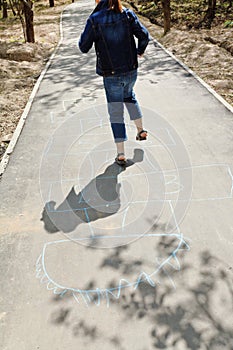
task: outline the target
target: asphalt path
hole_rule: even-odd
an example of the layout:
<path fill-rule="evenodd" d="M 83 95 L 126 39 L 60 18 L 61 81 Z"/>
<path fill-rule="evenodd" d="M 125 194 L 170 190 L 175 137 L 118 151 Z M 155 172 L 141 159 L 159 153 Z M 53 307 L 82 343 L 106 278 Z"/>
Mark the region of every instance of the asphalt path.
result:
<path fill-rule="evenodd" d="M 95 54 L 93 49 L 88 55 L 81 54 L 77 47 L 77 40 L 94 5 L 88 1 L 81 0 L 66 7 L 62 17 L 62 39 L 33 99 L 25 124 L 0 182 L 1 210 L 0 214 L 1 270 L 0 295 L 1 299 L 0 320 L 1 324 L 0 341 L 2 350 L 41 350 L 86 349 L 91 350 L 118 349 L 150 350 L 154 349 L 233 350 L 233 285 L 232 281 L 233 253 L 233 198 L 233 116 L 231 108 L 155 41 L 151 40 L 145 55 L 140 61 L 139 74 L 135 90 L 143 112 L 144 125 L 149 134 L 147 142 L 136 142 L 136 130 L 125 113 L 128 138 L 126 145 L 128 163 L 125 170 L 114 163 L 115 149 L 110 129 L 102 79 L 95 74 Z"/>

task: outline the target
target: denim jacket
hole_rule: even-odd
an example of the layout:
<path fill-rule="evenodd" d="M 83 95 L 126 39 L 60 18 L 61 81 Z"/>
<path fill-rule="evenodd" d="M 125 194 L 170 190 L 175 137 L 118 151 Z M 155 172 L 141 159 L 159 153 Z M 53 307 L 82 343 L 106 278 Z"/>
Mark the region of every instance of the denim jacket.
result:
<path fill-rule="evenodd" d="M 97 75 L 105 76 L 116 75 L 137 69 L 138 65 L 137 55 L 142 55 L 147 47 L 149 40 L 149 34 L 145 27 L 142 25 L 133 11 L 124 8 L 121 13 L 116 13 L 115 11 L 108 8 L 108 0 L 102 0 L 88 19 L 84 30 L 81 35 L 79 42 L 79 48 L 83 53 L 87 53 L 91 48 L 94 42 L 97 59 L 96 66 Z M 135 41 L 134 36 L 138 39 L 138 43 L 137 48 Z"/>

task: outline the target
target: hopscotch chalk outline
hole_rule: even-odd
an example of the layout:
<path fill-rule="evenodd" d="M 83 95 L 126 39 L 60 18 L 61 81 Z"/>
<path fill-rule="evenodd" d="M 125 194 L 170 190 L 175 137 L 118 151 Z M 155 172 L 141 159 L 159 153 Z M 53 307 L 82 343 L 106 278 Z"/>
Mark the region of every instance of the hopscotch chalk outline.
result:
<path fill-rule="evenodd" d="M 142 238 L 151 237 L 174 237 L 180 241 L 177 246 L 173 251 L 166 259 L 159 263 L 159 266 L 151 273 L 147 273 L 143 271 L 139 274 L 136 280 L 132 282 L 127 279 L 122 278 L 116 287 L 108 288 L 101 288 L 97 287 L 94 289 L 85 290 L 83 289 L 66 287 L 59 284 L 50 277 L 47 272 L 45 262 L 46 248 L 51 245 L 56 244 L 54 245 L 71 242 L 69 239 L 49 242 L 44 245 L 41 255 L 38 258 L 36 264 L 36 276 L 42 284 L 47 284 L 47 289 L 53 291 L 53 293 L 62 297 L 68 292 L 72 293 L 74 300 L 79 304 L 81 299 L 87 307 L 93 302 L 96 306 L 100 305 L 102 299 L 106 299 L 106 304 L 108 308 L 110 304 L 110 297 L 117 299 L 120 298 L 122 289 L 128 288 L 132 287 L 135 291 L 142 282 L 146 282 L 153 287 L 157 286 L 153 279 L 161 270 L 165 270 L 166 265 L 170 266 L 175 270 L 179 271 L 181 269 L 177 253 L 182 250 L 190 251 L 190 246 L 186 241 L 178 226 L 172 204 L 172 200 L 167 200 L 170 206 L 171 211 L 175 224 L 175 228 L 179 233 L 168 233 L 170 234 L 162 233 L 153 234 L 151 233 L 142 235 L 136 234 L 132 235 L 100 236 L 93 236 L 97 239 L 106 239 L 126 237 Z M 230 196 L 218 198 L 220 197 L 201 199 L 191 199 L 191 202 L 195 201 L 210 200 L 223 200 L 233 197 L 233 176 L 229 165 L 225 164 L 211 164 L 213 165 L 198 166 L 194 166 L 198 168 L 217 166 L 227 167 L 227 171 L 231 179 L 231 183 Z M 71 241 L 82 241 L 89 240 L 91 237 L 83 237 Z M 175 289 L 175 285 L 169 274 L 168 277 Z M 168 172 L 174 171 L 173 169 Z"/>
<path fill-rule="evenodd" d="M 110 288 L 98 288 L 86 290 L 75 288 L 66 287 L 61 285 L 56 282 L 48 275 L 45 264 L 46 247 L 53 244 L 60 244 L 68 242 L 72 242 L 69 239 L 65 240 L 61 240 L 53 242 L 49 242 L 44 245 L 42 253 L 37 260 L 36 265 L 36 278 L 40 279 L 41 284 L 47 284 L 47 289 L 53 291 L 54 294 L 63 297 L 67 292 L 71 292 L 76 302 L 80 303 L 78 296 L 80 296 L 87 306 L 92 302 L 99 307 L 101 299 L 105 298 L 108 308 L 110 304 L 110 296 L 116 299 L 120 298 L 122 289 L 133 287 L 135 291 L 141 283 L 146 282 L 153 287 L 156 287 L 156 283 L 152 278 L 156 276 L 167 265 L 171 266 L 174 270 L 178 271 L 181 269 L 177 254 L 180 251 L 186 250 L 189 251 L 190 249 L 189 245 L 184 239 L 182 234 L 162 234 L 147 234 L 143 236 L 143 238 L 148 237 L 174 237 L 179 239 L 179 244 L 169 256 L 151 273 L 141 272 L 134 283 L 126 279 L 120 279 L 118 286 Z M 126 237 L 142 238 L 141 235 L 131 235 L 123 236 L 119 235 L 117 236 L 95 236 L 95 239 L 104 239 Z M 76 239 L 76 241 L 89 240 L 89 238 L 84 238 Z M 95 301 L 95 296 L 98 296 L 98 302 Z M 94 297 L 90 296 L 94 294 Z M 175 286 L 173 282 L 173 286 Z"/>
<path fill-rule="evenodd" d="M 223 163 L 219 164 L 213 163 L 215 164 L 199 165 L 193 166 L 189 168 L 180 168 L 179 170 L 202 169 L 202 168 L 219 167 L 226 168 L 231 180 L 231 187 L 228 195 L 224 197 L 218 197 L 196 198 L 192 198 L 191 201 L 194 202 L 207 201 L 220 200 L 229 199 L 233 198 L 233 175 L 229 165 Z M 178 193 L 182 190 L 181 185 L 175 181 L 178 181 L 178 176 L 173 174 L 169 175 L 169 173 L 172 173 L 178 169 L 170 169 L 172 170 L 154 171 L 146 172 L 145 175 L 162 174 L 164 175 L 164 179 L 169 176 L 173 179 L 168 182 L 165 181 L 165 186 L 172 184 L 176 184 L 180 186 L 176 191 L 170 192 L 165 191 L 165 195 L 171 194 Z M 69 179 L 62 179 L 59 181 L 57 180 L 53 181 L 49 181 L 49 187 L 47 203 L 52 200 L 51 196 L 52 192 L 52 188 L 54 184 L 59 183 L 73 182 L 78 180 L 77 178 L 71 178 Z M 168 199 L 164 198 L 165 199 L 152 199 L 148 202 L 162 202 L 166 203 L 172 202 L 176 202 L 177 199 L 171 199 L 173 198 Z M 48 205 L 48 210 L 50 213 L 57 212 L 63 212 L 83 210 L 84 208 L 80 209 L 78 208 L 73 208 L 65 210 L 51 210 Z M 123 174 L 121 177 L 122 180 L 128 179 L 131 175 Z M 145 203 L 148 201 L 137 201 L 129 202 L 132 204 Z M 143 173 L 137 173 L 133 176 L 142 176 Z M 95 209 L 104 206 L 103 204 L 95 207 Z M 112 177 L 111 176 L 107 176 L 102 178 L 107 179 Z M 187 201 L 187 199 L 179 199 L 179 201 Z M 84 178 L 79 178 L 79 180 L 85 180 Z"/>

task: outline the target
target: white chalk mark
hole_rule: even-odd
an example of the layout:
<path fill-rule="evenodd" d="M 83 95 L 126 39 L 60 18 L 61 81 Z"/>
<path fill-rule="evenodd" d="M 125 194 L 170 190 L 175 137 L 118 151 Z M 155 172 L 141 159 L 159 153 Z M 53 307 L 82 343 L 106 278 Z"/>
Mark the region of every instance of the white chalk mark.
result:
<path fill-rule="evenodd" d="M 85 132 L 83 130 L 82 119 L 79 120 L 80 127 L 80 131 L 81 135 Z"/>
<path fill-rule="evenodd" d="M 54 112 L 50 112 L 50 119 L 52 125 L 54 122 Z"/>
<path fill-rule="evenodd" d="M 175 229 L 177 229 L 180 234 L 180 230 L 175 216 L 174 209 L 170 200 L 168 201 L 171 211 L 175 224 Z"/>
<path fill-rule="evenodd" d="M 152 168 L 153 169 L 155 169 L 155 172 L 157 173 L 161 172 L 159 171 L 158 170 L 157 166 L 152 163 L 149 158 L 147 154 L 144 155 L 146 155 L 146 159 L 149 164 Z M 149 175 L 151 173 L 155 173 L 153 172 L 148 173 L 150 172 L 145 173 Z M 137 173 L 136 175 L 138 175 Z"/>
<path fill-rule="evenodd" d="M 125 227 L 125 223 L 126 217 L 129 209 L 129 205 L 124 211 L 124 213 L 122 221 L 122 230 L 123 232 Z"/>
<path fill-rule="evenodd" d="M 110 288 L 103 289 L 99 288 L 88 290 L 84 290 L 73 288 L 66 287 L 58 284 L 50 278 L 46 270 L 45 263 L 45 256 L 46 246 L 53 244 L 60 244 L 66 242 L 70 242 L 70 240 L 62 240 L 48 243 L 44 245 L 43 252 L 37 260 L 36 267 L 36 275 L 39 279 L 38 271 L 39 273 L 43 268 L 43 276 L 41 279 L 40 277 L 41 283 L 47 283 L 47 287 L 49 290 L 53 290 L 54 294 L 58 294 L 63 295 L 67 292 L 70 291 L 78 303 L 80 302 L 78 296 L 81 296 L 83 300 L 87 307 L 88 307 L 91 302 L 98 306 L 100 305 L 101 298 L 105 298 L 108 308 L 110 304 L 110 300 L 109 295 L 119 300 L 121 293 L 122 289 L 132 287 L 136 290 L 141 283 L 145 282 L 153 287 L 157 286 L 153 279 L 158 272 L 163 271 L 167 273 L 165 270 L 165 266 L 171 265 L 175 270 L 180 270 L 180 264 L 178 259 L 177 254 L 180 250 L 183 250 L 182 245 L 186 245 L 186 250 L 190 250 L 189 245 L 185 241 L 182 234 L 168 234 L 162 233 L 160 234 L 147 234 L 143 237 L 177 237 L 179 244 L 169 257 L 160 263 L 156 270 L 149 274 L 144 271 L 140 273 L 135 282 L 124 279 L 119 280 L 118 286 Z M 116 237 L 139 236 L 138 233 L 134 235 L 120 235 L 114 236 Z M 114 237 L 104 236 L 96 236 L 95 239 L 99 239 L 104 237 L 109 239 Z M 84 237 L 77 240 L 85 240 L 89 239 L 88 237 Z M 168 276 L 174 287 L 174 282 L 168 274 Z M 95 300 L 95 294 L 97 297 L 97 303 Z"/>
<path fill-rule="evenodd" d="M 80 303 L 79 298 L 78 298 L 76 294 L 78 294 L 73 292 L 72 294 L 75 300 L 79 305 Z"/>
<path fill-rule="evenodd" d="M 172 146 L 170 145 L 175 146 L 176 146 L 176 143 L 172 135 L 171 134 L 170 130 L 168 129 L 166 129 L 169 136 L 172 141 L 172 144 L 171 144 L 167 146 Z"/>
<path fill-rule="evenodd" d="M 231 197 L 233 194 L 233 176 L 230 168 L 228 165 L 228 172 L 232 180 L 231 193 Z"/>

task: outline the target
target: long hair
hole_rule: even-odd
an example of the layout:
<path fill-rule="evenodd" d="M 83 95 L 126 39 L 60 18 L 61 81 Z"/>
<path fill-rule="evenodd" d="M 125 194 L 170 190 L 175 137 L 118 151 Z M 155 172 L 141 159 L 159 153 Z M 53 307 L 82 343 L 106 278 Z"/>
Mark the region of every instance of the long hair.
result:
<path fill-rule="evenodd" d="M 120 13 L 122 12 L 122 7 L 121 0 L 108 0 L 109 9 L 113 9 L 115 12 Z"/>

